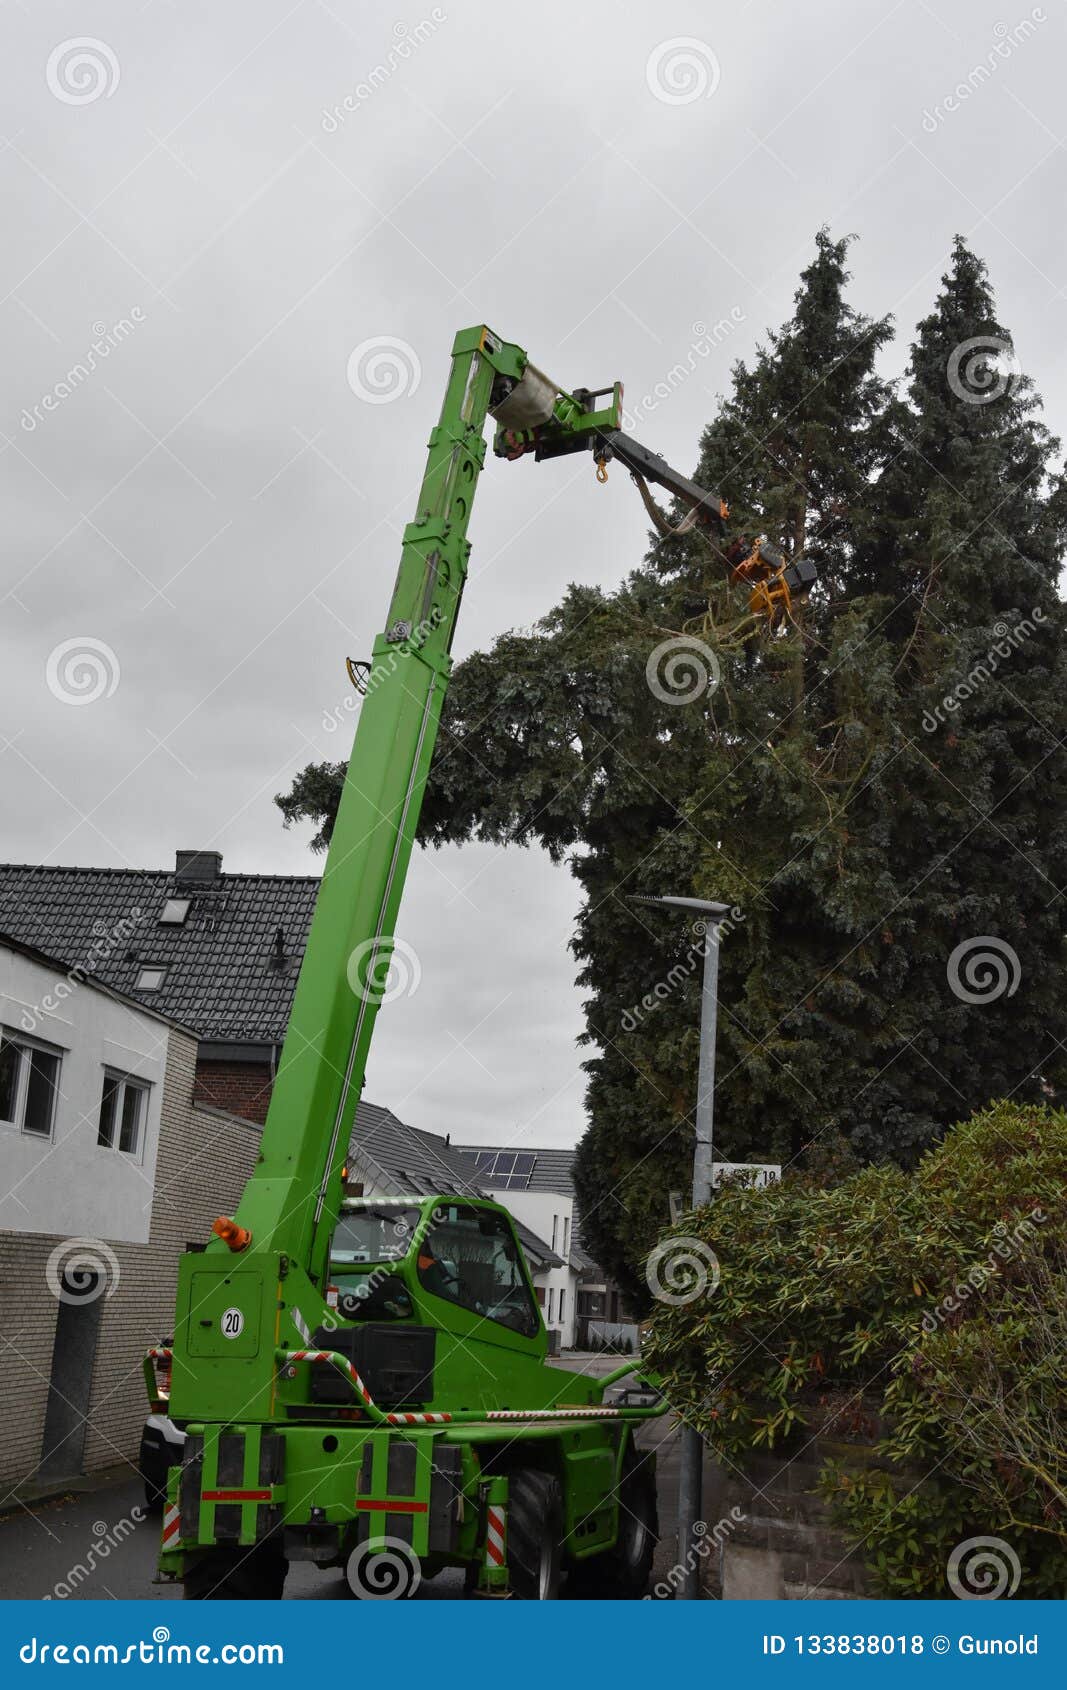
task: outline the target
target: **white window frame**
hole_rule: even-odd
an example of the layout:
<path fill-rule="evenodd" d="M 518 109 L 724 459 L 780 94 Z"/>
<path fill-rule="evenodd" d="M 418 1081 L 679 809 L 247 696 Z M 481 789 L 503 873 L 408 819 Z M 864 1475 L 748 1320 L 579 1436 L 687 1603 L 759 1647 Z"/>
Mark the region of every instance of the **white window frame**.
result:
<path fill-rule="evenodd" d="M 97 1124 L 97 1136 L 96 1149 L 109 1154 L 116 1153 L 135 1161 L 141 1161 L 143 1157 L 151 1082 L 147 1081 L 139 1076 L 106 1066 L 102 1070 L 102 1080 L 96 1120 Z M 137 1124 L 135 1144 L 133 1150 L 122 1150 L 119 1143 L 127 1089 L 135 1090 L 141 1094 L 141 1101 Z M 100 1144 L 99 1139 L 103 1105 L 103 1082 L 112 1079 L 117 1086 L 113 1128 L 113 1142 L 109 1144 Z"/>
<path fill-rule="evenodd" d="M 565 1311 L 566 1289 L 561 1287 L 559 1294 L 559 1322 L 561 1326 L 565 1325 Z"/>
<path fill-rule="evenodd" d="M 555 1324 L 555 1310 L 556 1292 L 555 1288 L 550 1286 L 548 1294 L 548 1325 L 551 1326 Z"/>
<path fill-rule="evenodd" d="M 20 1052 L 19 1068 L 16 1080 L 13 1118 L 0 1118 L 0 1125 L 19 1132 L 20 1136 L 37 1143 L 50 1143 L 54 1141 L 55 1125 L 62 1068 L 63 1050 L 46 1042 L 26 1035 L 4 1024 L 0 1029 L 0 1036 Z M 25 1126 L 25 1106 L 31 1065 L 24 1054 L 31 1050 L 38 1050 L 56 1059 L 57 1065 L 48 1134 L 27 1130 Z"/>
<path fill-rule="evenodd" d="M 559 1218 L 558 1214 L 553 1214 L 552 1227 L 551 1249 L 554 1254 L 557 1253 Z"/>
<path fill-rule="evenodd" d="M 563 1222 L 563 1237 L 562 1254 L 565 1260 L 569 1260 L 570 1248 L 570 1232 L 571 1224 L 569 1215 L 565 1215 Z"/>

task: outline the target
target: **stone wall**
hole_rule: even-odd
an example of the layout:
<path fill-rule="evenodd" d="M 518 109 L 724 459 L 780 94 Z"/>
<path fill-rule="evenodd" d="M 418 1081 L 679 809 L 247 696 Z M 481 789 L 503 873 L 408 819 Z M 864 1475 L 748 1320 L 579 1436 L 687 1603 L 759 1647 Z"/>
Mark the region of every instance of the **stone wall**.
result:
<path fill-rule="evenodd" d="M 861 1552 L 851 1549 L 847 1537 L 831 1523 L 829 1506 L 817 1493 L 818 1475 L 827 1460 L 835 1460 L 854 1470 L 890 1465 L 877 1456 L 873 1447 L 885 1431 L 873 1416 L 850 1414 L 849 1436 L 842 1436 L 840 1417 L 826 1416 L 821 1430 L 810 1428 L 786 1450 L 750 1456 L 742 1470 L 718 1467 L 703 1509 L 706 1521 L 727 1520 L 735 1509 L 742 1517 L 728 1528 L 710 1573 L 709 1594 L 728 1600 L 764 1599 L 856 1600 L 876 1594 L 871 1588 Z"/>

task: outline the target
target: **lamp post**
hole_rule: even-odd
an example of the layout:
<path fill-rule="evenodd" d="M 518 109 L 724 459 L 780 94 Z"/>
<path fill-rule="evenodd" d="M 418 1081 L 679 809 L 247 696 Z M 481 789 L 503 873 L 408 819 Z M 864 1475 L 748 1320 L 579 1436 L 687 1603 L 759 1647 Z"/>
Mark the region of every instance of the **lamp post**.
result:
<path fill-rule="evenodd" d="M 693 1210 L 711 1201 L 713 1186 L 713 1131 L 719 935 L 719 928 L 730 908 L 725 904 L 688 897 L 636 896 L 629 901 L 693 911 L 704 919 L 703 971 L 692 1191 Z M 691 1600 L 699 1598 L 699 1562 L 691 1553 L 695 1543 L 694 1526 L 701 1519 L 703 1442 L 698 1430 L 683 1423 L 680 1429 L 680 1459 L 678 1513 L 678 1563 L 684 1574 L 678 1594 L 681 1599 Z"/>

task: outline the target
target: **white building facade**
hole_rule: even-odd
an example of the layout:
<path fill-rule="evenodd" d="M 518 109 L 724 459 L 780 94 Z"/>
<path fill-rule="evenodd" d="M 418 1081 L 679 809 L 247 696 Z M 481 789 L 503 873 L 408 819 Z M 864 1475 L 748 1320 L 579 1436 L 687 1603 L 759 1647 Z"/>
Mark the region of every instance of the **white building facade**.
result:
<path fill-rule="evenodd" d="M 0 1498 L 64 1483 L 80 1474 L 135 1461 L 148 1403 L 141 1367 L 145 1349 L 172 1333 L 178 1261 L 183 1249 L 204 1247 L 217 1213 L 231 1212 L 257 1157 L 260 1130 L 252 1122 L 193 1104 L 198 1040 L 190 1031 L 30 948 L 0 935 L 0 1425 Z"/>
<path fill-rule="evenodd" d="M 8 944 L 0 943 L 0 1231 L 56 1234 L 145 1243 L 149 1237 L 159 1135 L 162 1090 L 171 1026 L 155 1015 Z"/>

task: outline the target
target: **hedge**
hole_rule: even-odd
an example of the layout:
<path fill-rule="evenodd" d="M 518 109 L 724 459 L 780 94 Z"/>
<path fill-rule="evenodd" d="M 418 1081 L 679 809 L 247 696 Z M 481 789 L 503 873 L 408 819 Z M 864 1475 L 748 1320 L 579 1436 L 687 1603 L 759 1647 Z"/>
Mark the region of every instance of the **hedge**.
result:
<path fill-rule="evenodd" d="M 819 1485 L 886 1596 L 944 1596 L 952 1549 L 974 1536 L 1002 1538 L 1019 1570 L 1018 1596 L 1062 1596 L 1067 1577 L 1067 1113 L 1001 1102 L 958 1125 L 909 1173 L 892 1166 L 870 1167 L 825 1190 L 798 1176 L 762 1191 L 729 1189 L 673 1230 L 649 1260 L 649 1278 L 659 1293 L 643 1350 L 672 1402 L 730 1463 L 743 1465 L 748 1453 L 780 1448 L 784 1460 L 811 1437 L 808 1426 L 853 1427 L 859 1405 L 885 1423 L 877 1449 L 886 1466 L 825 1463 Z"/>

